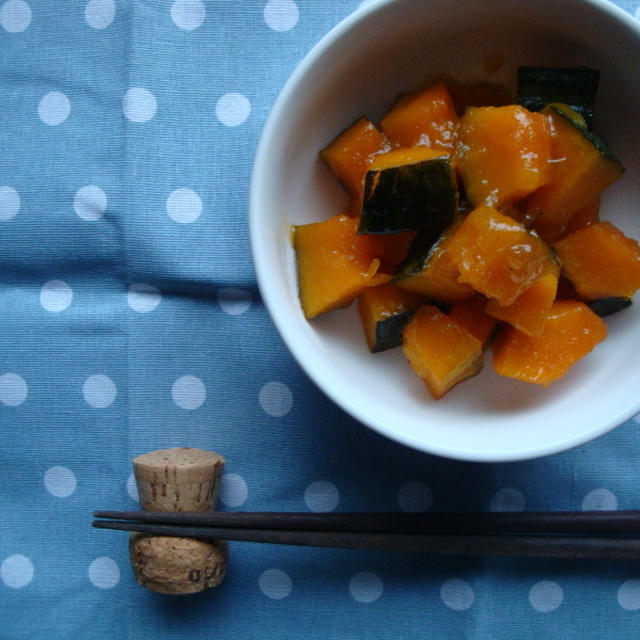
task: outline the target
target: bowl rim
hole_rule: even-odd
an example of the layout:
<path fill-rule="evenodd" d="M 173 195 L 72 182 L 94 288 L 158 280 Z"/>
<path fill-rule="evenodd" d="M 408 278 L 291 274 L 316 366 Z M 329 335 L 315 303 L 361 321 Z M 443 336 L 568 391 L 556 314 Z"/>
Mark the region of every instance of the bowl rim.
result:
<path fill-rule="evenodd" d="M 255 154 L 249 185 L 248 212 L 249 240 L 256 281 L 264 304 L 278 332 L 293 358 L 309 378 L 328 398 L 363 425 L 394 441 L 427 454 L 463 461 L 493 463 L 523 461 L 563 452 L 596 439 L 630 419 L 640 411 L 640 396 L 635 405 L 625 411 L 614 411 L 610 418 L 591 429 L 553 442 L 516 451 L 505 451 L 495 447 L 482 451 L 472 450 L 430 442 L 411 436 L 363 412 L 358 404 L 338 393 L 337 387 L 328 383 L 312 360 L 304 360 L 300 355 L 305 348 L 297 339 L 295 332 L 286 330 L 294 322 L 280 313 L 278 295 L 265 279 L 264 258 L 259 246 L 260 230 L 260 205 L 259 198 L 261 177 L 270 161 L 268 151 L 274 142 L 275 132 L 284 107 L 292 97 L 298 84 L 316 62 L 319 56 L 364 18 L 393 4 L 400 3 L 405 0 L 364 0 L 359 6 L 334 26 L 312 46 L 285 82 L 273 103 L 262 130 Z M 589 5 L 597 10 L 608 14 L 614 19 L 637 33 L 640 40 L 640 21 L 619 6 L 608 0 L 557 0 L 563 4 L 580 5 Z"/>

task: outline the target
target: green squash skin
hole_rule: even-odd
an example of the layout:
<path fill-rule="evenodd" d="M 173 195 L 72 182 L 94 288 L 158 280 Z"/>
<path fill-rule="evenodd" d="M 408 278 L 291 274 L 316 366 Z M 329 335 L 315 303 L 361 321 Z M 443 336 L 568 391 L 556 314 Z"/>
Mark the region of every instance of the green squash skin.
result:
<path fill-rule="evenodd" d="M 593 109 L 599 82 L 599 71 L 585 67 L 548 68 L 542 67 L 520 67 L 518 71 L 517 84 L 517 103 L 530 111 L 540 111 L 549 103 L 565 103 L 583 116 L 589 129 L 593 121 Z"/>
<path fill-rule="evenodd" d="M 454 172 L 448 159 L 444 158 L 437 158 L 413 164 L 394 167 L 378 171 L 368 171 L 365 177 L 364 196 L 358 233 L 375 234 L 387 234 L 419 230 L 429 227 L 433 227 L 441 231 L 449 225 L 457 208 L 457 189 Z"/>
<path fill-rule="evenodd" d="M 608 298 L 603 298 L 591 301 L 586 304 L 590 309 L 600 317 L 605 317 L 618 312 L 632 305 L 631 299 L 622 297 L 610 297 Z"/>
<path fill-rule="evenodd" d="M 376 353 L 393 348 L 398 347 L 402 345 L 402 334 L 404 328 L 414 311 L 415 310 L 408 310 L 387 316 L 387 317 L 376 322 L 375 335 L 375 340 L 371 352 Z"/>
<path fill-rule="evenodd" d="M 594 146 L 599 153 L 607 160 L 617 165 L 621 175 L 625 170 L 619 159 L 611 152 L 609 148 L 603 140 L 586 128 L 581 126 L 573 120 L 564 112 L 553 105 L 548 105 L 547 109 L 553 110 L 553 112 L 562 117 L 567 122 L 576 129 L 587 139 L 590 144 Z"/>
<path fill-rule="evenodd" d="M 413 240 L 403 261 L 398 267 L 392 278 L 391 282 L 394 283 L 422 272 L 430 255 L 432 250 L 440 238 L 442 234 L 437 228 L 428 228 L 419 232 Z"/>

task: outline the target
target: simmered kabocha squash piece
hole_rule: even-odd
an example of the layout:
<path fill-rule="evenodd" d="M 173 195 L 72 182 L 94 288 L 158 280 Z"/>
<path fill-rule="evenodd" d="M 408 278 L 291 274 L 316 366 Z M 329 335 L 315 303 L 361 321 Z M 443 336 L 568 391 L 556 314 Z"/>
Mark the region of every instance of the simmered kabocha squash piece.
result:
<path fill-rule="evenodd" d="M 444 83 L 439 82 L 423 90 L 402 95 L 398 99 L 380 122 L 380 128 L 393 146 L 402 147 L 410 147 L 419 145 L 434 148 L 443 149 L 453 153 L 456 146 L 458 117 L 450 95 Z"/>
<path fill-rule="evenodd" d="M 457 221 L 451 225 L 440 236 L 432 230 L 425 230 L 417 235 L 409 251 L 406 259 L 395 273 L 392 282 L 400 288 L 422 294 L 433 301 L 445 304 L 451 304 L 475 295 L 473 289 L 467 284 L 459 282 L 460 271 L 449 254 L 448 247 L 460 223 Z"/>
<path fill-rule="evenodd" d="M 540 111 L 547 105 L 551 103 L 564 103 L 573 109 L 583 120 L 586 126 L 590 127 L 592 122 L 594 104 L 599 82 L 599 70 L 583 67 L 523 67 L 518 68 L 517 83 L 517 102 L 530 111 Z"/>
<path fill-rule="evenodd" d="M 359 200 L 362 196 L 363 183 L 366 169 L 374 157 L 390 148 L 388 143 L 384 136 L 373 123 L 363 117 L 359 119 L 344 131 L 326 147 L 320 152 L 320 156 L 353 199 Z"/>
<path fill-rule="evenodd" d="M 623 174 L 624 170 L 618 159 L 612 155 L 604 143 L 587 129 L 576 124 L 565 112 L 554 105 L 549 105 L 541 111 L 548 119 L 551 143 L 550 181 L 526 199 L 521 205 L 523 212 L 532 220 L 539 220 L 541 224 L 561 226 L 567 223 L 576 212 L 590 202 Z"/>
<path fill-rule="evenodd" d="M 537 113 L 532 113 L 517 105 L 508 105 L 501 107 L 485 107 L 469 108 L 460 120 L 459 133 L 460 145 L 456 163 L 462 179 L 468 199 L 474 207 L 483 204 L 498 208 L 531 194 L 547 182 L 549 178 L 549 165 L 550 141 L 546 117 Z"/>
<path fill-rule="evenodd" d="M 416 232 L 404 232 L 393 234 L 377 234 L 375 237 L 382 249 L 380 256 L 381 262 L 380 270 L 385 273 L 395 273 L 399 266 L 405 259 L 412 244 L 416 236 Z"/>
<path fill-rule="evenodd" d="M 384 234 L 419 230 L 428 227 L 434 227 L 441 231 L 450 223 L 457 208 L 457 187 L 454 173 L 447 152 L 424 147 L 396 149 L 376 156 L 368 167 L 366 172 L 359 233 Z"/>
<path fill-rule="evenodd" d="M 574 213 L 566 224 L 558 224 L 538 218 L 531 224 L 531 228 L 548 244 L 553 244 L 569 233 L 590 225 L 598 221 L 599 217 L 600 201 L 600 197 L 595 197 L 589 202 Z"/>
<path fill-rule="evenodd" d="M 462 283 L 466 283 L 478 292 L 504 306 L 512 304 L 516 298 L 543 276 L 549 273 L 556 273 L 558 268 L 551 251 L 536 234 L 529 231 L 520 223 L 490 207 L 482 206 L 473 210 L 462 222 L 448 243 L 447 252 L 460 274 L 458 279 Z"/>
<path fill-rule="evenodd" d="M 439 399 L 458 383 L 480 372 L 483 365 L 483 354 L 482 343 L 433 305 L 423 305 L 413 315 L 406 326 L 403 335 L 403 352 L 415 372 L 422 380 L 433 397 Z"/>
<path fill-rule="evenodd" d="M 496 324 L 496 319 L 486 313 L 485 308 L 487 301 L 483 296 L 475 295 L 476 296 L 452 304 L 448 313 L 449 318 L 465 329 L 485 346 L 492 335 Z"/>
<path fill-rule="evenodd" d="M 494 300 L 489 300 L 485 308 L 486 313 L 498 320 L 506 322 L 517 329 L 531 336 L 538 336 L 542 334 L 547 316 L 556 297 L 559 270 L 555 273 L 549 273 L 541 278 L 516 298 L 512 304 L 507 306 L 501 306 Z"/>
<path fill-rule="evenodd" d="M 422 296 L 398 288 L 390 284 L 384 284 L 379 286 L 366 288 L 358 299 L 358 309 L 368 347 L 370 351 L 374 353 L 400 346 L 402 342 L 402 332 L 413 311 L 425 301 Z"/>
<path fill-rule="evenodd" d="M 381 249 L 375 238 L 368 236 L 358 236 L 356 232 L 357 221 L 345 215 L 337 215 L 323 222 L 294 226 L 294 244 L 298 277 L 299 295 L 305 317 L 309 319 L 327 311 L 350 304 L 366 287 L 379 285 L 389 281 L 390 276 L 378 273 L 380 262 L 378 256 Z"/>
<path fill-rule="evenodd" d="M 630 298 L 640 287 L 640 248 L 637 241 L 626 236 L 610 222 L 603 221 L 595 223 L 572 233 L 554 244 L 554 249 L 562 262 L 564 275 L 570 280 L 579 296 L 586 300 L 614 297 Z"/>
<path fill-rule="evenodd" d="M 569 368 L 586 355 L 600 342 L 605 339 L 607 332 L 605 323 L 582 302 L 565 300 L 554 302 L 547 316 L 542 334 L 536 337 L 528 335 L 510 326 L 504 326 L 494 343 L 493 360 L 493 367 L 499 375 L 546 386 L 565 375 Z"/>

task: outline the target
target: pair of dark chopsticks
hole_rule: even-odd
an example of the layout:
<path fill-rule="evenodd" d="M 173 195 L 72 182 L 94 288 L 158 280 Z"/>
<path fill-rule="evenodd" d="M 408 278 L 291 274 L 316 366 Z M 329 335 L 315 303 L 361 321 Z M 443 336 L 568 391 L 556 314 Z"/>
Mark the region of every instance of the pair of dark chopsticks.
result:
<path fill-rule="evenodd" d="M 347 513 L 328 514 L 267 512 L 253 513 L 234 512 L 176 513 L 134 511 L 95 511 L 93 527 L 139 532 L 163 536 L 195 538 L 215 538 L 228 540 L 304 546 L 456 554 L 572 558 L 640 559 L 640 511 L 542 512 L 496 513 Z"/>

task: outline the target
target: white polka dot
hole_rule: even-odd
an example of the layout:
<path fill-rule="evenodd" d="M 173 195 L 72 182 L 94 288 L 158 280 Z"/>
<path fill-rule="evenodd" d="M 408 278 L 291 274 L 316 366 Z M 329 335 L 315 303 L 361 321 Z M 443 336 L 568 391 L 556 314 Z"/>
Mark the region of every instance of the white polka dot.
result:
<path fill-rule="evenodd" d="M 118 566 L 112 558 L 108 557 L 99 557 L 92 561 L 88 570 L 88 576 L 93 585 L 101 589 L 109 589 L 115 587 L 118 583 L 120 579 L 120 571 Z"/>
<path fill-rule="evenodd" d="M 94 408 L 105 408 L 109 406 L 115 401 L 117 394 L 117 390 L 115 384 L 108 376 L 101 374 L 94 374 L 85 380 L 82 391 L 84 398 L 89 405 Z"/>
<path fill-rule="evenodd" d="M 292 582 L 290 578 L 284 571 L 277 569 L 268 569 L 262 573 L 259 579 L 259 587 L 263 594 L 269 598 L 278 600 L 287 597 L 290 593 L 292 589 Z"/>
<path fill-rule="evenodd" d="M 473 603 L 475 596 L 473 589 L 468 582 L 462 579 L 453 578 L 448 580 L 443 583 L 440 589 L 440 596 L 444 604 L 451 609 L 458 611 L 469 609 Z"/>
<path fill-rule="evenodd" d="M 617 599 L 620 606 L 626 610 L 636 610 L 640 609 L 640 580 L 636 579 L 632 579 L 624 582 L 620 587 L 617 594 Z"/>
<path fill-rule="evenodd" d="M 6 558 L 0 566 L 0 577 L 5 585 L 11 588 L 17 589 L 26 586 L 33 579 L 34 569 L 32 562 L 25 555 L 15 554 Z"/>
<path fill-rule="evenodd" d="M 615 495 L 607 489 L 603 488 L 598 488 L 589 492 L 584 498 L 582 504 L 582 510 L 587 511 L 598 511 L 617 510 L 617 500 Z"/>
<path fill-rule="evenodd" d="M 53 466 L 47 470 L 44 476 L 44 484 L 47 491 L 53 496 L 61 498 L 67 497 L 74 493 L 77 483 L 75 474 L 69 469 L 63 466 Z"/>
<path fill-rule="evenodd" d="M 127 492 L 130 498 L 135 502 L 139 502 L 139 496 L 136 483 L 134 474 L 131 474 L 127 480 L 126 486 Z"/>
<path fill-rule="evenodd" d="M 349 591 L 352 597 L 357 601 L 361 603 L 370 603 L 380 598 L 383 592 L 383 583 L 381 579 L 376 573 L 365 571 L 357 574 L 352 577 L 349 583 Z"/>
<path fill-rule="evenodd" d="M 220 494 L 219 499 L 226 507 L 239 507 L 246 501 L 248 494 L 248 488 L 246 482 L 240 475 L 233 473 L 227 473 L 222 476 L 221 481 Z"/>
<path fill-rule="evenodd" d="M 173 22 L 181 29 L 190 31 L 199 27 L 205 19 L 206 11 L 204 4 L 201 0 L 175 0 L 171 6 L 170 12 Z"/>
<path fill-rule="evenodd" d="M 217 296 L 218 302 L 224 312 L 230 315 L 240 315 L 244 313 L 250 308 L 251 302 L 251 295 L 247 290 L 231 287 L 219 289 Z"/>
<path fill-rule="evenodd" d="M 186 224 L 192 223 L 198 219 L 202 213 L 203 205 L 201 198 L 195 191 L 185 188 L 180 188 L 172 192 L 167 199 L 166 204 L 166 210 L 169 216 L 177 223 Z"/>
<path fill-rule="evenodd" d="M 529 594 L 529 601 L 532 607 L 538 611 L 544 613 L 552 611 L 558 608 L 561 604 L 563 600 L 563 590 L 556 582 L 544 580 L 537 583 L 531 587 Z"/>
<path fill-rule="evenodd" d="M 200 407 L 204 402 L 206 398 L 206 391 L 205 386 L 199 378 L 191 375 L 186 375 L 177 379 L 172 386 L 171 394 L 174 401 L 181 408 L 187 410 L 194 410 Z"/>
<path fill-rule="evenodd" d="M 76 193 L 74 199 L 74 208 L 77 215 L 82 219 L 88 221 L 95 221 L 102 217 L 107 207 L 107 199 L 106 195 L 102 189 L 94 185 L 88 185 L 79 189 Z"/>
<path fill-rule="evenodd" d="M 66 120 L 70 113 L 71 107 L 69 99 L 64 93 L 57 91 L 52 91 L 43 96 L 39 103 L 38 112 L 40 119 L 46 124 L 50 126 L 57 126 Z"/>
<path fill-rule="evenodd" d="M 6 186 L 0 186 L 0 221 L 7 221 L 16 215 L 20 209 L 21 201 L 20 196 L 16 190 L 10 186 L 4 185 Z"/>
<path fill-rule="evenodd" d="M 243 95 L 239 93 L 228 93 L 219 98 L 216 105 L 216 115 L 220 122 L 226 126 L 231 127 L 237 126 L 243 123 L 248 117 L 251 110 L 251 106 L 249 100 Z"/>
<path fill-rule="evenodd" d="M 11 33 L 18 33 L 27 29 L 31 22 L 32 18 L 32 12 L 29 5 L 22 0 L 9 0 L 0 7 L 0 25 L 7 31 Z"/>
<path fill-rule="evenodd" d="M 281 417 L 289 413 L 293 405 L 293 397 L 291 392 L 287 386 L 279 382 L 269 382 L 262 387 L 259 393 L 259 401 L 264 412 L 273 417 Z"/>
<path fill-rule="evenodd" d="M 40 304 L 45 310 L 55 314 L 68 308 L 72 302 L 73 292 L 67 283 L 61 280 L 50 280 L 43 285 L 40 292 Z"/>
<path fill-rule="evenodd" d="M 332 511 L 337 507 L 340 498 L 339 491 L 333 483 L 326 481 L 320 480 L 312 483 L 306 488 L 304 495 L 304 501 L 309 510 L 313 512 L 328 512 Z"/>
<path fill-rule="evenodd" d="M 0 400 L 4 405 L 13 407 L 21 405 L 26 399 L 28 394 L 28 388 L 24 379 L 16 373 L 6 373 L 0 376 Z"/>
<path fill-rule="evenodd" d="M 492 498 L 490 504 L 490 510 L 494 512 L 516 512 L 523 511 L 525 507 L 525 499 L 522 493 L 518 490 L 514 488 L 503 488 L 496 492 Z"/>
<path fill-rule="evenodd" d="M 422 512 L 428 510 L 432 503 L 432 493 L 429 487 L 425 483 L 413 481 L 402 486 L 398 494 L 398 502 L 400 509 L 406 512 Z"/>
<path fill-rule="evenodd" d="M 299 17 L 299 8 L 293 0 L 269 0 L 265 6 L 263 14 L 266 24 L 272 29 L 276 31 L 282 32 L 290 30 L 297 24 Z"/>
<path fill-rule="evenodd" d="M 123 107 L 124 115 L 131 121 L 138 123 L 143 123 L 148 121 L 153 118 L 157 110 L 157 102 L 155 97 L 151 92 L 146 89 L 138 87 L 133 87 L 126 91 L 123 100 Z"/>
<path fill-rule="evenodd" d="M 113 22 L 116 12 L 116 8 L 114 0 L 89 0 L 86 5 L 84 16 L 88 25 L 97 30 L 101 30 L 106 28 Z"/>
<path fill-rule="evenodd" d="M 161 293 L 156 287 L 143 283 L 137 283 L 131 285 L 128 290 L 127 299 L 128 304 L 131 309 L 139 313 L 148 313 L 154 310 L 159 304 L 161 300 Z"/>

